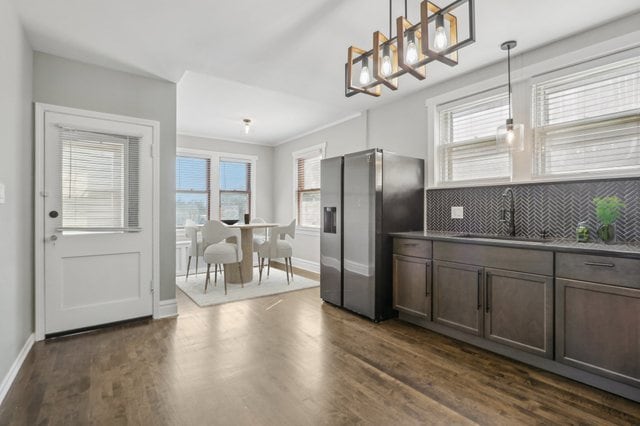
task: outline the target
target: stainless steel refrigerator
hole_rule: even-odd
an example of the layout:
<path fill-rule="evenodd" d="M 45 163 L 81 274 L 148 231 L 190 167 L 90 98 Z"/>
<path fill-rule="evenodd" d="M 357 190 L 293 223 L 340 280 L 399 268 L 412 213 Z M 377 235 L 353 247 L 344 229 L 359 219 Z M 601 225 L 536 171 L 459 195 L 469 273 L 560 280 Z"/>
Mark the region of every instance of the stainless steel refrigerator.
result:
<path fill-rule="evenodd" d="M 322 160 L 321 165 L 321 296 L 323 300 L 378 321 L 394 316 L 392 305 L 392 240 L 387 233 L 423 230 L 424 202 L 424 160 L 406 157 L 378 149 L 374 149 Z"/>

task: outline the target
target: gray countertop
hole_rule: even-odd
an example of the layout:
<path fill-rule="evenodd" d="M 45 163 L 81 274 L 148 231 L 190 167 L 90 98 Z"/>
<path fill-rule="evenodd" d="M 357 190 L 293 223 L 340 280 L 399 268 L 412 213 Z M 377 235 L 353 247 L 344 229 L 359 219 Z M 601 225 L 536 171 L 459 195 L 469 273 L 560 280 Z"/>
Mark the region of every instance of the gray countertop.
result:
<path fill-rule="evenodd" d="M 461 237 L 464 233 L 456 232 L 432 231 L 416 231 L 412 232 L 404 232 L 390 233 L 389 235 L 393 237 L 454 242 L 473 244 L 532 249 L 587 254 L 636 258 L 640 259 L 640 244 L 623 243 L 613 244 L 607 244 L 591 242 L 589 243 L 579 243 L 573 240 L 561 239 L 550 239 L 544 242 L 520 240 L 496 239 L 476 237 L 473 238 Z"/>

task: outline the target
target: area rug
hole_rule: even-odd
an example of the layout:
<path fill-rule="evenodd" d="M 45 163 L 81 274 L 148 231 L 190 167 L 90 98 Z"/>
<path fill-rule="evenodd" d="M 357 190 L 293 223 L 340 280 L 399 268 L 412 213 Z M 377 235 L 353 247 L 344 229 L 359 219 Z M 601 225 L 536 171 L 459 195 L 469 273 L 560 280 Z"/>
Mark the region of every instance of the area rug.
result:
<path fill-rule="evenodd" d="M 315 287 L 319 286 L 320 282 L 296 275 L 288 286 L 285 272 L 271 267 L 270 276 L 266 278 L 266 270 L 263 276 L 262 284 L 258 286 L 258 271 L 254 269 L 254 280 L 250 283 L 246 283 L 243 288 L 238 284 L 227 284 L 228 294 L 224 295 L 224 283 L 223 278 L 219 273 L 217 286 L 213 286 L 214 275 L 212 271 L 211 276 L 211 281 L 205 295 L 204 290 L 204 286 L 206 274 L 190 275 L 188 281 L 185 281 L 184 277 L 178 277 L 175 284 L 200 307 L 216 305 L 293 291 Z"/>

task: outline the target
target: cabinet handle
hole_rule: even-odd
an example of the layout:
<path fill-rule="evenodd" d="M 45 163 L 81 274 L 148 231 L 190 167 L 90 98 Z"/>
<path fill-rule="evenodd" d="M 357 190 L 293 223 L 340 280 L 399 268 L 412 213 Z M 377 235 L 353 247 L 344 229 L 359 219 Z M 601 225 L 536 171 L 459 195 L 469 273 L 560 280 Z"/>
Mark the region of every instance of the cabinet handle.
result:
<path fill-rule="evenodd" d="M 401 245 L 407 247 L 411 247 L 418 246 L 418 243 L 401 243 Z"/>
<path fill-rule="evenodd" d="M 491 279 L 491 273 L 487 271 L 486 276 L 486 281 L 485 290 L 486 288 L 485 297 L 485 312 L 488 313 L 490 312 L 490 299 Z"/>
<path fill-rule="evenodd" d="M 427 297 L 430 296 L 429 288 L 429 284 L 431 280 L 430 278 L 431 264 L 429 263 L 426 264 L 427 269 L 426 286 L 426 292 L 425 296 Z"/>
<path fill-rule="evenodd" d="M 480 310 L 482 306 L 481 303 L 481 286 L 482 270 L 478 270 L 477 289 L 477 310 Z"/>
<path fill-rule="evenodd" d="M 611 268 L 615 267 L 615 264 L 611 263 L 590 262 L 589 262 L 584 262 L 584 264 L 588 266 L 605 267 Z"/>

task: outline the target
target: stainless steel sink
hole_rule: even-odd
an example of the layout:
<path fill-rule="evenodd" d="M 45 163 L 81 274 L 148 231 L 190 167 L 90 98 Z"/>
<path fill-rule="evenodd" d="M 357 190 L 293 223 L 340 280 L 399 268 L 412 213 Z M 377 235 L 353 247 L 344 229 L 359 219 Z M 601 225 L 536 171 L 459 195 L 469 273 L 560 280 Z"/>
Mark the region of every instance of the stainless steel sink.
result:
<path fill-rule="evenodd" d="M 517 241 L 539 243 L 547 243 L 553 241 L 550 239 L 540 239 L 524 237 L 519 237 L 498 235 L 484 234 L 463 233 L 455 236 L 459 238 L 476 239 L 503 240 L 506 241 Z"/>

